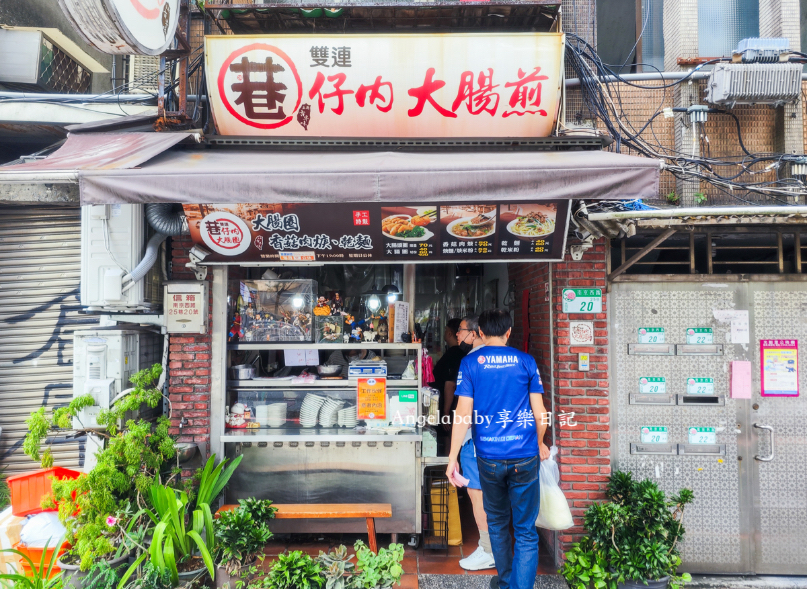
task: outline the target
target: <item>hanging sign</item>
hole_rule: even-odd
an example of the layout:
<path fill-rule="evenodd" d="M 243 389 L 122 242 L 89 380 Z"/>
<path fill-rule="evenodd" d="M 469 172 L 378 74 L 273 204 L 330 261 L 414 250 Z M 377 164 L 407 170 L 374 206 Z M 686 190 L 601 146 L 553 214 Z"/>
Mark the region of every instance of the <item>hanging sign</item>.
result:
<path fill-rule="evenodd" d="M 569 201 L 517 202 L 497 205 L 468 203 L 460 205 L 413 205 L 386 203 L 256 204 L 183 205 L 192 239 L 211 253 L 204 262 L 235 261 L 344 263 L 421 261 L 425 262 L 456 261 L 553 261 L 562 260 L 569 220 Z M 598 313 L 602 309 L 600 289 L 575 289 L 586 302 Z"/>
<path fill-rule="evenodd" d="M 687 328 L 686 333 L 686 344 L 713 344 L 713 332 L 712 328 Z"/>
<path fill-rule="evenodd" d="M 716 430 L 712 427 L 690 427 L 688 430 L 688 440 L 689 444 L 716 444 Z"/>
<path fill-rule="evenodd" d="M 760 341 L 761 375 L 761 396 L 795 397 L 799 396 L 798 365 L 798 340 L 790 339 Z"/>
<path fill-rule="evenodd" d="M 382 377 L 374 377 L 370 378 L 357 378 L 357 419 L 361 420 L 374 419 L 386 419 L 386 406 L 387 402 L 386 387 L 386 378 Z"/>
<path fill-rule="evenodd" d="M 205 36 L 206 80 L 217 131 L 222 135 L 253 135 L 287 137 L 548 137 L 554 129 L 559 105 L 564 35 L 555 33 L 460 34 L 387 35 L 383 34 Z"/>
<path fill-rule="evenodd" d="M 663 377 L 640 377 L 639 384 L 640 393 L 645 394 L 661 394 L 666 393 L 666 379 Z"/>
<path fill-rule="evenodd" d="M 668 442 L 668 428 L 663 426 L 642 426 L 641 431 L 641 438 L 640 436 L 641 443 L 659 444 Z"/>
<path fill-rule="evenodd" d="M 687 385 L 686 389 L 688 395 L 714 395 L 714 379 L 710 378 L 696 378 L 692 377 L 687 379 Z"/>
<path fill-rule="evenodd" d="M 178 24 L 180 0 L 58 0 L 63 12 L 79 35 L 85 39 L 87 43 L 104 53 L 124 55 L 130 54 L 161 55 L 171 44 Z"/>
<path fill-rule="evenodd" d="M 665 343 L 665 332 L 664 328 L 658 327 L 640 327 L 638 330 L 638 343 Z"/>
<path fill-rule="evenodd" d="M 562 312 L 569 314 L 594 313 L 602 313 L 602 293 L 601 289 L 585 289 L 568 288 L 562 290 Z"/>

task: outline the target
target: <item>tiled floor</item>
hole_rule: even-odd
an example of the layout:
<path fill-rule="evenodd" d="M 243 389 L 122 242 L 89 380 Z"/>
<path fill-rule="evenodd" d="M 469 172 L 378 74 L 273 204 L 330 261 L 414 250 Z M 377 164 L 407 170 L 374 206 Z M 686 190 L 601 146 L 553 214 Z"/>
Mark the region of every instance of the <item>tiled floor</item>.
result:
<path fill-rule="evenodd" d="M 495 575 L 495 569 L 474 572 L 466 571 L 459 566 L 459 560 L 471 554 L 478 546 L 479 537 L 478 530 L 474 522 L 469 499 L 463 493 L 460 497 L 460 512 L 463 531 L 463 546 L 449 546 L 448 550 L 428 550 L 421 548 L 416 550 L 407 546 L 403 562 L 404 574 L 401 584 L 402 589 L 418 589 L 418 575 Z M 266 548 L 266 565 L 271 561 L 271 557 L 284 551 L 301 550 L 313 556 L 317 556 L 321 550 L 326 551 L 343 543 L 351 550 L 356 539 L 366 540 L 366 536 L 358 534 L 345 534 L 321 537 L 305 536 L 278 537 Z M 542 543 L 539 563 L 538 574 L 553 574 L 557 572 L 549 555 Z M 379 534 L 378 539 L 379 546 L 389 545 L 390 535 Z M 405 541 L 405 537 L 398 540 Z"/>

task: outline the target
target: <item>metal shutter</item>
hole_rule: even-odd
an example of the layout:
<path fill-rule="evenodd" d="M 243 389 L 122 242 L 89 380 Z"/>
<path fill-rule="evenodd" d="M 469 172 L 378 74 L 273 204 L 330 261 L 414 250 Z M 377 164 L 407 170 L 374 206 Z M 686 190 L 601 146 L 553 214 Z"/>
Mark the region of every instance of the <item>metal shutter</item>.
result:
<path fill-rule="evenodd" d="M 50 206 L 2 206 L 0 210 L 0 428 L 0 469 L 6 476 L 39 468 L 22 451 L 22 442 L 27 430 L 25 422 L 30 413 L 43 405 L 53 408 L 68 404 L 72 397 L 73 330 L 97 323 L 97 317 L 79 314 L 80 258 L 81 228 L 79 208 Z M 83 463 L 84 439 L 67 438 L 69 432 L 56 438 L 52 448 L 56 465 L 79 468 Z"/>

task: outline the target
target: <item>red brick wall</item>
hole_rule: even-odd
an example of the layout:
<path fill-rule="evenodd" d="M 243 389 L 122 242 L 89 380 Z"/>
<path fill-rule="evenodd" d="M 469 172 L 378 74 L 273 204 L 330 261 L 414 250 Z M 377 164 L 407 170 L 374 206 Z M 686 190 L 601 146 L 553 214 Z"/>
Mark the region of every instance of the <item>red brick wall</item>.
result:
<path fill-rule="evenodd" d="M 210 436 L 210 381 L 211 359 L 211 337 L 209 333 L 205 335 L 171 335 L 169 341 L 169 395 L 172 411 L 170 434 L 179 436 L 179 442 L 205 442 L 209 448 Z M 171 280 L 196 280 L 195 274 L 184 266 L 189 261 L 188 252 L 193 245 L 189 235 L 172 239 L 172 255 Z M 180 428 L 180 422 L 183 416 L 188 422 Z"/>
<path fill-rule="evenodd" d="M 510 264 L 510 279 L 516 282 L 516 303 L 513 343 L 523 349 L 524 336 L 521 306 L 521 293 L 525 290 L 530 293 L 529 318 L 529 351 L 537 358 L 541 358 L 538 348 L 543 348 L 543 356 L 549 358 L 549 336 L 554 344 L 554 380 L 551 384 L 547 361 L 539 363 L 546 390 L 552 391 L 554 408 L 553 423 L 556 443 L 560 451 L 561 486 L 572 509 L 576 526 L 559 534 L 559 550 L 561 555 L 583 534 L 582 517 L 589 503 L 604 497 L 604 489 L 610 473 L 610 436 L 607 311 L 605 244 L 601 239 L 576 263 L 568 254 L 563 262 L 552 264 L 552 283 L 551 303 L 545 301 L 545 292 L 549 264 Z M 562 313 L 561 290 L 568 287 L 594 287 L 603 289 L 603 314 L 573 315 L 573 320 L 592 320 L 595 326 L 595 345 L 588 347 L 569 346 L 569 316 Z M 589 352 L 591 369 L 588 373 L 577 371 L 578 352 Z M 573 427 L 560 425 L 560 415 L 574 412 Z M 553 305 L 554 325 L 549 325 L 549 304 Z"/>

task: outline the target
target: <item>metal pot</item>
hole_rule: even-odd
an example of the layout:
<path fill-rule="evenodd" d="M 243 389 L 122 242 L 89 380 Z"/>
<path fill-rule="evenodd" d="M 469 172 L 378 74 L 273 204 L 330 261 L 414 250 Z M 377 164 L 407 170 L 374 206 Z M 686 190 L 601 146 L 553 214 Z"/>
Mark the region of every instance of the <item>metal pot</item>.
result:
<path fill-rule="evenodd" d="M 64 589 L 83 589 L 85 579 L 90 571 L 84 572 L 80 570 L 78 565 L 72 565 L 64 563 L 59 560 L 57 564 L 63 572 L 62 578 L 62 582 Z M 128 553 L 120 557 L 109 561 L 108 562 L 112 569 L 118 569 L 127 565 L 129 555 Z"/>
<path fill-rule="evenodd" d="M 249 364 L 244 364 L 242 365 L 237 365 L 230 368 L 231 378 L 234 380 L 249 380 L 253 378 L 255 373 L 255 367 Z"/>
<path fill-rule="evenodd" d="M 320 376 L 337 376 L 342 374 L 343 367 L 338 365 L 321 365 L 317 367 L 317 371 Z"/>
<path fill-rule="evenodd" d="M 184 463 L 188 461 L 195 456 L 197 449 L 197 443 L 179 443 L 174 446 L 178 456 L 179 463 Z"/>

